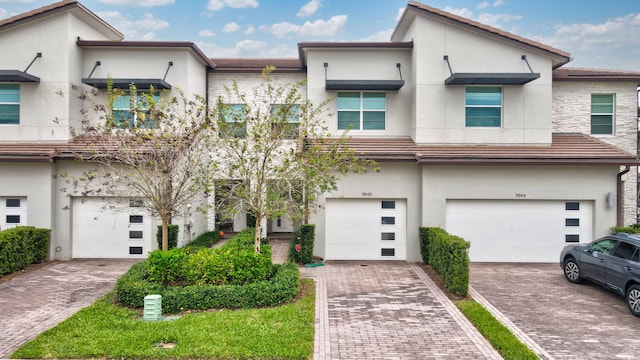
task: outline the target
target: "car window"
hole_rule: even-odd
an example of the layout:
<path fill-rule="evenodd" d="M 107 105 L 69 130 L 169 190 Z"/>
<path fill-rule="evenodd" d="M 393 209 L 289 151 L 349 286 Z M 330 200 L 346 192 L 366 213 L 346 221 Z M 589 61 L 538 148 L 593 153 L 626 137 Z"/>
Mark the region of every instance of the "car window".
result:
<path fill-rule="evenodd" d="M 590 253 L 596 252 L 601 253 L 606 255 L 610 255 L 613 249 L 617 243 L 617 240 L 613 239 L 602 239 L 604 240 L 597 241 L 590 245 L 589 250 Z"/>
<path fill-rule="evenodd" d="M 633 245 L 624 241 L 621 241 L 615 251 L 613 255 L 620 258 L 627 259 L 631 259 L 634 254 L 636 250 L 636 246 Z"/>
<path fill-rule="evenodd" d="M 640 248 L 636 246 L 635 247 L 635 251 L 631 258 L 631 260 L 636 262 L 640 262 Z"/>

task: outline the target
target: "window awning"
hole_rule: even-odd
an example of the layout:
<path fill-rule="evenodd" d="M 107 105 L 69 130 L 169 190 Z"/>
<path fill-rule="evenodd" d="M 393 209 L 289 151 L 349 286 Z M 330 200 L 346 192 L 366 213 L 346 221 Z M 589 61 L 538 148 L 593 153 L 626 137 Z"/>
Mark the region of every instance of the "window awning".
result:
<path fill-rule="evenodd" d="M 540 73 L 455 73 L 445 80 L 445 85 L 519 85 L 523 85 L 540 77 Z"/>
<path fill-rule="evenodd" d="M 404 80 L 331 80 L 327 79 L 325 87 L 326 90 L 398 90 L 405 84 Z"/>
<path fill-rule="evenodd" d="M 162 79 L 142 79 L 120 78 L 82 78 L 82 83 L 101 89 L 106 89 L 109 82 L 112 84 L 113 88 L 128 89 L 131 83 L 135 84 L 138 89 L 147 89 L 153 86 L 155 89 L 162 90 L 169 90 L 173 87 L 169 83 Z"/>
<path fill-rule="evenodd" d="M 22 71 L 16 70 L 0 70 L 0 82 L 40 82 L 40 78 Z"/>

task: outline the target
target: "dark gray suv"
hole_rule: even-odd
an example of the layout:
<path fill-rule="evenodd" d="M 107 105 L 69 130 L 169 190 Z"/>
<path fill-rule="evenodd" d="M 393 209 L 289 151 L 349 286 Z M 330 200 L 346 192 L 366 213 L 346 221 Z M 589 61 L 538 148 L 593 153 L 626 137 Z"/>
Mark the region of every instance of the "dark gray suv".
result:
<path fill-rule="evenodd" d="M 625 297 L 627 305 L 633 314 L 640 317 L 640 236 L 620 233 L 598 239 L 589 244 L 578 244 L 566 246 L 561 253 L 560 262 L 567 280 L 572 283 L 580 283 L 587 279 L 599 284 Z"/>

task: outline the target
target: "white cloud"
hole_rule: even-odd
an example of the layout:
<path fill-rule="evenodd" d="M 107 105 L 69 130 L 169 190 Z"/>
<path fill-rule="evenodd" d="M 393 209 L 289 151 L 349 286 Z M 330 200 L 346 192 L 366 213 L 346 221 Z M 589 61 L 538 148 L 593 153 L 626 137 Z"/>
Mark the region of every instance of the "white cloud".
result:
<path fill-rule="evenodd" d="M 484 13 L 479 15 L 479 17 L 475 20 L 483 24 L 488 25 L 493 27 L 502 28 L 502 23 L 510 22 L 520 20 L 523 18 L 521 15 L 499 14 L 494 14 Z"/>
<path fill-rule="evenodd" d="M 471 18 L 473 14 L 471 11 L 466 8 L 461 8 L 457 9 L 448 6 L 444 8 L 444 11 L 463 17 L 467 18 Z"/>
<path fill-rule="evenodd" d="M 203 37 L 211 37 L 215 36 L 215 33 L 210 29 L 205 29 L 198 32 L 198 36 Z"/>
<path fill-rule="evenodd" d="M 481 3 L 476 6 L 477 9 L 484 9 L 489 7 L 490 5 L 487 1 Z"/>
<path fill-rule="evenodd" d="M 255 33 L 256 31 L 254 26 L 249 26 L 244 33 L 248 35 Z"/>
<path fill-rule="evenodd" d="M 173 4 L 176 0 L 140 0 L 136 1 L 126 0 L 99 0 L 99 2 L 114 5 L 120 6 L 137 7 L 148 7 L 163 6 Z"/>
<path fill-rule="evenodd" d="M 225 24 L 222 30 L 223 32 L 227 33 L 234 32 L 238 31 L 240 27 L 237 23 L 233 22 L 232 22 Z"/>
<path fill-rule="evenodd" d="M 290 47 L 290 45 L 283 43 L 279 43 L 267 44 L 266 42 L 249 40 L 245 40 L 237 43 L 232 47 L 230 48 L 221 47 L 213 43 L 203 42 L 198 42 L 197 45 L 207 56 L 214 58 L 239 58 L 243 57 L 262 58 L 295 58 L 298 56 L 297 47 Z"/>
<path fill-rule="evenodd" d="M 338 15 L 332 17 L 328 20 L 317 20 L 312 22 L 306 21 L 303 25 L 299 25 L 287 22 L 282 22 L 271 25 L 261 25 L 260 30 L 270 32 L 278 37 L 284 37 L 292 33 L 299 36 L 308 36 L 312 37 L 327 36 L 333 36 L 339 32 L 344 26 L 348 18 L 347 15 Z"/>
<path fill-rule="evenodd" d="M 26 4 L 35 2 L 37 0 L 0 0 L 0 3 L 7 2 L 13 2 L 24 3 Z"/>
<path fill-rule="evenodd" d="M 321 0 L 312 0 L 306 4 L 300 8 L 300 9 L 296 15 L 298 17 L 307 17 L 312 15 L 320 8 L 322 4 Z"/>
<path fill-rule="evenodd" d="M 400 7 L 402 8 L 399 8 L 395 17 L 394 16 L 394 21 L 399 21 L 403 14 L 405 9 L 405 7 Z"/>
<path fill-rule="evenodd" d="M 153 14 L 145 13 L 141 19 L 135 19 L 128 16 L 124 15 L 117 11 L 111 11 L 109 12 L 101 12 L 97 14 L 106 21 L 122 32 L 127 40 L 141 40 L 155 38 L 155 31 L 163 30 L 169 28 L 170 26 L 169 22 L 154 17 Z"/>
<path fill-rule="evenodd" d="M 495 8 L 496 7 L 498 7 L 504 4 L 504 1 L 502 0 L 497 0 L 491 5 Z"/>
<path fill-rule="evenodd" d="M 207 7 L 208 11 L 218 11 L 222 10 L 226 6 L 232 8 L 256 8 L 260 5 L 257 0 L 209 0 Z"/>
<path fill-rule="evenodd" d="M 386 30 L 380 31 L 368 37 L 357 40 L 357 41 L 366 42 L 383 42 L 390 41 L 392 33 L 393 33 L 394 29 L 388 29 Z"/>
<path fill-rule="evenodd" d="M 7 15 L 9 15 L 7 10 L 0 8 L 0 19 L 3 19 L 10 16 Z"/>

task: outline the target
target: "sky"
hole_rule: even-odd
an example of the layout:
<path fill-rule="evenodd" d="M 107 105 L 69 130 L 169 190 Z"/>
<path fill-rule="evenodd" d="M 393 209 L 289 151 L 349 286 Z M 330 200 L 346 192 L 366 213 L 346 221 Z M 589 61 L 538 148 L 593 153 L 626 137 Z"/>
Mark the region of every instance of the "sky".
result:
<path fill-rule="evenodd" d="M 80 0 L 81 3 L 124 34 L 125 40 L 188 41 L 195 43 L 211 58 L 294 58 L 298 56 L 297 47 L 298 42 L 321 41 L 388 41 L 408 0 Z M 640 71 L 640 0 L 423 0 L 424 4 L 465 17 L 534 40 L 570 53 L 574 59 L 566 66 Z M 0 0 L 0 20 L 5 18 L 52 3 L 54 0 Z"/>

